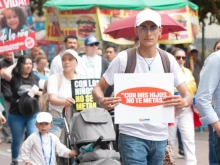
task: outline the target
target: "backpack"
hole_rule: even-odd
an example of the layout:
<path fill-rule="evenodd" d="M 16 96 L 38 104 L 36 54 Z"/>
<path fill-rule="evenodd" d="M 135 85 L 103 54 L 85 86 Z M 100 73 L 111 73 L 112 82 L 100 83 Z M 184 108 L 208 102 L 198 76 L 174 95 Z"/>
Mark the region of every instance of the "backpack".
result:
<path fill-rule="evenodd" d="M 4 97 L 6 101 L 11 102 L 11 99 L 13 95 L 11 89 L 11 87 L 9 83 L 1 81 L 1 91 L 3 95 L 3 97 Z"/>
<path fill-rule="evenodd" d="M 108 69 L 109 63 L 105 58 L 101 57 L 102 59 L 101 60 L 102 64 L 100 65 L 102 65 L 101 72 L 101 78 L 107 69 Z"/>
<path fill-rule="evenodd" d="M 108 69 L 109 63 L 105 58 L 101 57 L 102 59 L 102 63 L 101 76 L 101 78 L 107 69 Z M 113 86 L 109 86 L 104 93 L 105 98 L 106 97 L 110 97 L 113 91 Z"/>
<path fill-rule="evenodd" d="M 127 65 L 125 71 L 125 73 L 134 73 L 136 65 L 136 48 L 134 47 L 135 48 L 131 48 L 127 50 Z M 167 53 L 163 50 L 159 48 L 157 48 L 158 51 L 160 55 L 162 62 L 162 63 L 164 70 L 165 73 L 170 73 L 170 63 Z"/>
<path fill-rule="evenodd" d="M 47 92 L 47 81 L 45 81 L 43 92 L 41 96 L 40 96 L 38 100 L 39 108 L 41 112 L 48 112 L 49 108 L 49 96 Z M 60 89 L 62 82 L 62 78 L 60 74 L 57 75 L 58 81 L 58 90 Z"/>

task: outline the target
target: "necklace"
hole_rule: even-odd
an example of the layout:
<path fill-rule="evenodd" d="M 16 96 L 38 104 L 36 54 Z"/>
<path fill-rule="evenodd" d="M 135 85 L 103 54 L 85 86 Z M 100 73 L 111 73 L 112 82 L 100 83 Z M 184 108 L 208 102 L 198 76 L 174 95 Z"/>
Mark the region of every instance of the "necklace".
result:
<path fill-rule="evenodd" d="M 42 135 L 43 134 L 39 133 L 40 134 L 40 138 L 42 150 L 43 155 L 46 165 L 50 165 L 51 164 L 52 156 L 52 138 L 50 134 L 50 155 L 48 163 L 47 162 L 46 156 L 43 146 L 43 142 Z"/>
<path fill-rule="evenodd" d="M 148 70 L 151 71 L 151 67 L 150 67 L 153 62 L 154 61 L 156 56 L 155 55 L 153 59 L 149 64 L 147 61 L 143 56 L 141 56 L 144 60 L 147 64 L 148 66 Z M 139 54 L 141 55 L 140 48 L 138 48 Z"/>

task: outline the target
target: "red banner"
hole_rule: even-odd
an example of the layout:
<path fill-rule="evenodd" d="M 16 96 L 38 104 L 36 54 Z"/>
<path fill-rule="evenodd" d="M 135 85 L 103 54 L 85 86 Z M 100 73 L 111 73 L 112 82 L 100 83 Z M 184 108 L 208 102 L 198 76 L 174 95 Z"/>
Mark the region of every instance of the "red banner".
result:
<path fill-rule="evenodd" d="M 31 0 L 0 0 L 0 9 L 5 8 L 10 8 L 20 6 L 25 6 L 29 5 L 30 1 Z"/>
<path fill-rule="evenodd" d="M 0 53 L 11 52 L 13 52 L 30 48 L 34 47 L 36 45 L 36 41 L 35 32 L 29 28 L 29 24 L 28 26 L 27 21 L 32 16 L 28 15 L 28 11 L 29 9 L 25 6 L 29 4 L 29 0 L 0 0 Z"/>
<path fill-rule="evenodd" d="M 17 36 L 15 40 L 11 40 L 4 43 L 2 42 L 0 42 L 0 54 L 3 53 L 9 52 L 13 52 L 26 49 L 29 48 L 31 48 L 35 46 L 36 44 L 35 33 L 28 33 L 28 35 L 26 36 L 18 37 Z"/>

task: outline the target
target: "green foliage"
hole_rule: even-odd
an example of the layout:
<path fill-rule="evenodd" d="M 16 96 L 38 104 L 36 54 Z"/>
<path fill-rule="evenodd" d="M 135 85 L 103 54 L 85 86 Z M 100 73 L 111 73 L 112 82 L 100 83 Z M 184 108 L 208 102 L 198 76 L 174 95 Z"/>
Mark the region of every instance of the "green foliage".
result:
<path fill-rule="evenodd" d="M 199 10 L 199 21 L 202 22 L 204 21 L 204 19 L 208 18 L 207 15 L 209 13 L 211 13 L 211 15 L 209 19 L 209 24 L 213 24 L 214 23 L 220 24 L 220 19 L 216 19 L 219 18 L 215 15 L 217 14 L 214 9 L 212 4 L 212 0 L 189 0 L 192 2 L 196 4 L 197 6 L 198 4 Z M 220 10 L 220 0 L 215 0 L 215 4 L 218 10 L 219 13 Z"/>

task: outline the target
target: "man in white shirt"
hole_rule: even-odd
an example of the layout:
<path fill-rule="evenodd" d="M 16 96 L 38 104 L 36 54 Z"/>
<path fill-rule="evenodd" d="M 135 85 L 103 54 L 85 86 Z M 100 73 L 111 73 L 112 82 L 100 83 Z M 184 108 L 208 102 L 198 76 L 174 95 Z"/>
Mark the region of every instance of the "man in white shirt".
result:
<path fill-rule="evenodd" d="M 59 54 L 55 56 L 51 63 L 50 69 L 51 73 L 52 74 L 61 73 L 63 70 L 61 59 L 61 58 L 60 54 Z M 70 35 L 68 35 L 64 40 L 66 50 L 67 49 L 71 49 L 76 50 L 78 46 L 78 40 L 77 36 L 76 36 L 72 34 Z"/>
<path fill-rule="evenodd" d="M 106 54 L 106 58 L 110 63 L 117 55 L 117 46 L 114 44 L 108 44 L 105 49 Z"/>
<path fill-rule="evenodd" d="M 84 62 L 86 74 L 87 78 L 97 78 L 99 79 L 103 74 L 108 67 L 109 63 L 108 64 L 107 60 L 102 57 L 98 55 L 97 56 L 97 51 L 99 43 L 99 42 L 95 36 L 91 35 L 87 37 L 84 42 L 86 51 L 86 54 L 82 56 L 82 58 Z"/>
<path fill-rule="evenodd" d="M 144 124 L 119 124 L 119 150 L 124 165 L 163 165 L 163 161 L 167 144 L 168 134 L 168 123 L 148 123 Z M 161 57 L 156 47 L 158 39 L 162 32 L 161 21 L 161 16 L 155 11 L 148 9 L 138 13 L 136 17 L 136 25 L 135 29 L 140 41 L 140 46 L 136 48 L 136 65 L 134 73 L 165 73 L 163 66 Z M 114 73 L 124 73 L 127 65 L 127 51 L 121 51 L 114 59 L 105 73 L 97 85 L 93 90 L 93 97 L 101 106 L 107 110 L 111 109 L 121 102 L 121 97 L 104 97 L 104 92 L 108 87 L 114 83 Z M 177 62 L 171 54 L 167 53 L 167 56 L 170 62 L 170 71 L 174 76 L 174 86 L 176 87 L 180 94 L 179 96 L 169 96 L 164 98 L 163 103 L 164 106 L 174 106 L 177 108 L 181 108 L 189 106 L 192 104 L 192 97 L 188 90 L 181 70 Z"/>

